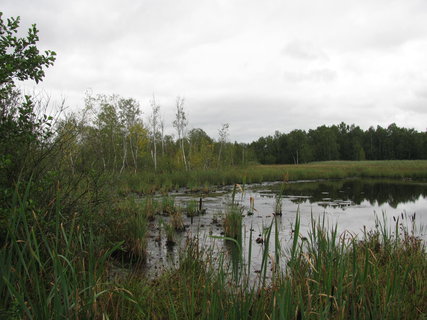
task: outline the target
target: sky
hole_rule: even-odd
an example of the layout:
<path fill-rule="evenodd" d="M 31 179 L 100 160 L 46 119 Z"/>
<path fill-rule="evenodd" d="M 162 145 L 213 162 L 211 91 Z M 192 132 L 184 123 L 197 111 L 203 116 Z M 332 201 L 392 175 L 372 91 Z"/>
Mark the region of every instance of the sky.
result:
<path fill-rule="evenodd" d="M 50 95 L 53 101 L 64 99 L 69 112 L 83 109 L 85 93 L 115 95 L 138 100 L 145 117 L 151 115 L 150 100 L 154 94 L 161 107 L 161 112 L 171 133 L 177 96 L 183 97 L 190 128 L 202 128 L 212 137 L 216 138 L 223 123 L 230 123 L 229 136 L 230 141 L 250 142 L 262 136 L 273 134 L 276 130 L 287 133 L 295 129 L 314 129 L 318 126 L 345 123 L 358 125 L 363 129 L 395 123 L 399 126 L 424 131 L 427 127 L 427 1 L 423 0 L 212 0 L 75 0 L 69 1 L 47 0 L 2 0 L 0 9 L 4 17 L 21 16 L 21 26 L 26 30 L 33 22 L 38 25 L 40 39 L 38 48 L 55 51 L 58 55 L 55 65 L 47 70 L 45 80 L 36 88 Z M 33 85 L 24 83 L 25 89 Z"/>

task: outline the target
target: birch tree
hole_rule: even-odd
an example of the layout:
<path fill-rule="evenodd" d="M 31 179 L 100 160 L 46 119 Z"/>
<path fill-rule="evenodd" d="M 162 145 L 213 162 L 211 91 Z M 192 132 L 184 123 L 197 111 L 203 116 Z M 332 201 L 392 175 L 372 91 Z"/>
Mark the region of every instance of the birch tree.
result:
<path fill-rule="evenodd" d="M 118 102 L 119 114 L 120 120 L 124 129 L 123 140 L 123 156 L 122 167 L 120 172 L 122 172 L 126 164 L 127 159 L 128 145 L 131 156 L 135 173 L 137 169 L 137 152 L 138 147 L 133 128 L 141 122 L 140 115 L 141 113 L 139 104 L 136 100 L 132 99 L 125 99 L 121 98 Z"/>
<path fill-rule="evenodd" d="M 173 126 L 176 128 L 178 136 L 178 142 L 179 142 L 182 155 L 182 157 L 185 169 L 188 171 L 188 163 L 187 163 L 185 151 L 184 146 L 184 141 L 186 138 L 186 130 L 188 123 L 184 109 L 184 98 L 178 97 L 177 96 L 176 103 L 176 110 L 177 108 L 176 118 L 173 122 Z"/>
<path fill-rule="evenodd" d="M 154 94 L 153 97 L 150 103 L 152 110 L 149 123 L 150 127 L 150 133 L 152 145 L 152 155 L 154 166 L 155 171 L 157 171 L 157 136 L 159 132 L 159 127 L 161 123 L 160 118 L 160 106 L 156 102 Z"/>
<path fill-rule="evenodd" d="M 218 166 L 220 166 L 220 163 L 222 151 L 227 141 L 228 135 L 229 124 L 227 123 L 226 123 L 222 125 L 221 129 L 218 130 L 219 136 L 219 143 L 220 145 L 218 157 Z"/>
<path fill-rule="evenodd" d="M 164 120 L 162 116 L 160 119 L 160 137 L 161 141 L 162 157 L 164 157 L 165 149 L 165 138 L 164 129 L 165 131 Z"/>
<path fill-rule="evenodd" d="M 95 103 L 99 105 L 99 110 L 96 116 L 95 125 L 97 130 L 100 147 L 99 151 L 102 158 L 103 164 L 105 169 L 109 168 L 114 172 L 117 168 L 117 163 L 120 157 L 119 150 L 123 147 L 122 134 L 122 128 L 116 106 L 118 97 L 113 95 L 113 96 L 108 97 L 104 95 L 98 95 L 95 99 Z"/>

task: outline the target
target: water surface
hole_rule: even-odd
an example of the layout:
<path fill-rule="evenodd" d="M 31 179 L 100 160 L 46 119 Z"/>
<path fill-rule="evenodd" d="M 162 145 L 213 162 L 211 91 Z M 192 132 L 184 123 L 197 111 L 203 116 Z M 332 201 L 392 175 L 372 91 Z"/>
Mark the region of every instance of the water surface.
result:
<path fill-rule="evenodd" d="M 377 180 L 347 179 L 332 181 L 299 181 L 285 184 L 279 183 L 265 183 L 237 187 L 234 200 L 241 206 L 243 215 L 242 234 L 242 246 L 245 257 L 247 257 L 250 242 L 252 250 L 251 268 L 255 272 L 259 270 L 265 244 L 257 243 L 256 239 L 265 237 L 265 229 L 273 223 L 277 223 L 278 236 L 284 256 L 292 238 L 296 215 L 300 214 L 301 226 L 300 238 L 307 237 L 312 220 L 323 219 L 329 227 L 337 225 L 340 234 L 362 235 L 364 230 L 372 230 L 383 218 L 391 226 L 397 220 L 404 225 L 411 226 L 414 218 L 418 226 L 427 225 L 427 183 L 402 180 Z M 232 197 L 232 187 L 227 187 L 209 195 L 191 194 L 180 192 L 171 194 L 177 203 L 185 207 L 185 203 L 202 198 L 203 204 L 206 214 L 194 217 L 192 221 L 185 216 L 186 231 L 176 235 L 177 245 L 171 247 L 166 245 L 166 240 L 158 219 L 151 224 L 148 247 L 149 257 L 147 262 L 149 273 L 154 276 L 166 268 L 177 263 L 180 249 L 184 247 L 186 238 L 197 237 L 201 246 L 209 247 L 214 246 L 217 254 L 223 253 L 227 254 L 233 249 L 226 241 L 212 237 L 223 237 L 223 218 Z M 282 216 L 273 215 L 279 195 L 282 206 Z M 250 197 L 254 199 L 254 215 L 248 215 L 250 204 Z M 418 228 L 417 233 L 426 240 L 427 234 L 423 228 Z M 274 228 L 270 239 L 275 239 Z M 162 217 L 167 223 L 167 217 Z"/>

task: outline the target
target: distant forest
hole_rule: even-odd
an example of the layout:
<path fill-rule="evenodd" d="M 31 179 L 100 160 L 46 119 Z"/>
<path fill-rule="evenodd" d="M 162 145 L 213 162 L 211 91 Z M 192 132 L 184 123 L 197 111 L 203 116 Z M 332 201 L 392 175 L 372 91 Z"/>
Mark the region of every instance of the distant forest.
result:
<path fill-rule="evenodd" d="M 262 137 L 251 143 L 231 142 L 229 138 L 229 124 L 223 124 L 218 130 L 218 137 L 210 137 L 202 128 L 191 128 L 182 98 L 177 98 L 175 120 L 171 123 L 165 123 L 161 115 L 160 107 L 154 98 L 150 101 L 151 111 L 147 120 L 143 121 L 139 103 L 132 99 L 125 99 L 116 95 L 87 95 L 83 113 L 71 115 L 58 123 L 55 136 L 57 141 L 66 141 L 61 148 L 73 173 L 87 167 L 115 172 L 149 170 L 156 172 L 172 172 L 176 170 L 210 169 L 259 163 L 264 164 L 298 164 L 316 161 L 341 160 L 364 160 L 427 159 L 427 133 L 405 128 L 392 124 L 385 128 L 378 126 L 364 131 L 358 126 L 342 123 L 338 125 L 320 126 L 313 130 L 294 130 L 288 133 L 275 132 L 272 136 Z M 167 126 L 175 129 L 175 135 L 165 134 Z"/>
<path fill-rule="evenodd" d="M 343 124 L 328 126 L 323 125 L 307 132 L 303 130 L 294 130 L 287 134 L 276 131 L 273 136 L 262 137 L 248 145 L 258 161 L 263 164 L 295 164 L 316 161 L 339 160 L 364 160 L 427 159 L 427 133 L 400 127 L 393 123 L 386 128 L 380 126 L 372 127 L 365 131 L 358 126 Z"/>
<path fill-rule="evenodd" d="M 160 107 L 153 96 L 148 121 L 143 121 L 139 103 L 132 99 L 125 99 L 119 96 L 96 95 L 86 97 L 85 109 L 79 116 L 75 114 L 60 122 L 56 136 L 60 141 L 67 141 L 65 149 L 72 171 L 79 171 L 79 167 L 91 167 L 116 172 L 144 170 L 152 170 L 162 172 L 170 172 L 182 169 L 187 170 L 217 168 L 257 163 L 266 164 L 297 164 L 317 161 L 340 160 L 364 160 L 427 159 L 427 133 L 405 128 L 392 124 L 385 128 L 378 126 L 364 131 L 358 126 L 342 123 L 338 125 L 320 126 L 313 130 L 294 130 L 288 133 L 275 132 L 273 136 L 262 137 L 249 144 L 229 141 L 229 124 L 224 124 L 219 129 L 217 138 L 210 137 L 202 128 L 189 129 L 190 125 L 184 107 L 184 100 L 177 97 L 175 120 L 170 124 L 165 123 L 161 116 Z M 165 134 L 165 128 L 172 125 L 175 130 L 175 136 Z"/>

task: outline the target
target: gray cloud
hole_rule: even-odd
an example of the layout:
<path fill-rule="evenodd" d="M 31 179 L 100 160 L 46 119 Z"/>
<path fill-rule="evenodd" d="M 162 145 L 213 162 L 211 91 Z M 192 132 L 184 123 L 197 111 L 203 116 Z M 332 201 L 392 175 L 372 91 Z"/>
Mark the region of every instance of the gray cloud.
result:
<path fill-rule="evenodd" d="M 333 70 L 328 69 L 324 68 L 326 69 L 319 69 L 313 70 L 306 72 L 285 72 L 284 74 L 284 78 L 289 81 L 298 82 L 306 81 L 323 82 L 327 82 L 334 81 L 337 77 L 337 73 Z"/>
<path fill-rule="evenodd" d="M 297 40 L 293 40 L 285 45 L 282 51 L 283 54 L 294 58 L 306 60 L 328 60 L 327 54 L 321 49 L 312 43 L 305 41 Z"/>
<path fill-rule="evenodd" d="M 124 0 L 64 1 L 42 0 L 3 0 L 2 9 L 6 16 L 21 16 L 23 26 L 27 27 L 35 21 L 40 29 L 40 48 L 56 50 L 58 55 L 55 65 L 47 71 L 46 78 L 41 85 L 46 91 L 65 96 L 73 107 L 82 107 L 85 89 L 91 88 L 95 93 L 118 94 L 138 99 L 144 109 L 153 92 L 157 95 L 170 125 L 173 117 L 175 96 L 184 95 L 191 125 L 205 129 L 209 134 L 215 136 L 222 123 L 230 123 L 231 139 L 246 141 L 281 130 L 307 129 L 343 121 L 366 127 L 394 123 L 423 130 L 427 122 L 425 82 L 427 38 L 427 1 L 421 0 L 321 1 L 308 0 L 292 1 L 220 0 L 216 1 L 198 0 L 146 0 L 142 1 Z"/>
<path fill-rule="evenodd" d="M 426 100 L 427 100 L 427 88 L 422 88 L 414 90 L 414 93 L 415 97 L 420 98 Z M 427 111 L 427 108 L 426 109 Z"/>

